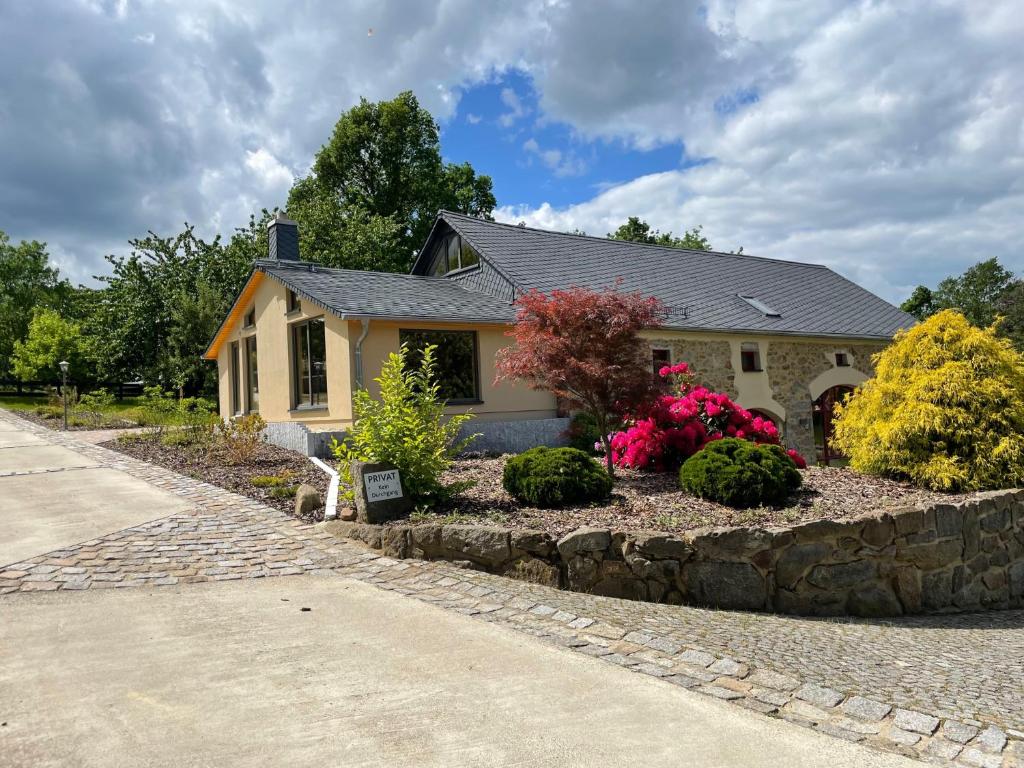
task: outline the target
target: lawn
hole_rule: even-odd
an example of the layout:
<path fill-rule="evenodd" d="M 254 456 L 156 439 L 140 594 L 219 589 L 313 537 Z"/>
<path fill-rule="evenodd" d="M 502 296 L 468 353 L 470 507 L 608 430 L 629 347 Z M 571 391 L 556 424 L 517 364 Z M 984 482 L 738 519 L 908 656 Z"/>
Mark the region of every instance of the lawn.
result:
<path fill-rule="evenodd" d="M 76 430 L 130 428 L 159 424 L 170 426 L 185 423 L 186 417 L 179 412 L 155 411 L 148 406 L 144 397 L 127 397 L 122 400 L 115 400 L 98 405 L 86 402 L 69 404 L 68 415 L 68 429 Z M 63 405 L 59 399 L 10 395 L 0 395 L 0 408 L 5 408 L 31 421 L 51 429 L 60 430 L 63 425 Z M 210 408 L 215 410 L 212 401 L 208 401 Z"/>

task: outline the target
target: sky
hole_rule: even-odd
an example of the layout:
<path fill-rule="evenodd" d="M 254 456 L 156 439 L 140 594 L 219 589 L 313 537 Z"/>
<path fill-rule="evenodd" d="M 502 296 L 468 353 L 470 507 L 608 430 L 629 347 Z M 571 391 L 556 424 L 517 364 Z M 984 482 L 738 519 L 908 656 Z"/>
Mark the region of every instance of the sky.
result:
<path fill-rule="evenodd" d="M 127 253 L 129 238 L 178 232 L 186 220 L 207 236 L 243 225 L 251 212 L 283 205 L 293 180 L 304 175 L 339 115 L 363 97 L 379 101 L 410 88 L 440 123 L 443 156 L 492 176 L 500 220 L 604 236 L 633 214 L 677 234 L 700 224 L 716 249 L 826 264 L 892 302 L 993 255 L 1017 273 L 1024 272 L 1024 19 L 1019 0 L 916 0 L 841 2 L 798 0 L 525 0 L 521 3 L 474 0 L 306 0 L 301 3 L 212 0 L 0 0 L 0 227 L 14 240 L 43 239 L 63 273 L 78 283 L 105 271 L 104 253 Z"/>

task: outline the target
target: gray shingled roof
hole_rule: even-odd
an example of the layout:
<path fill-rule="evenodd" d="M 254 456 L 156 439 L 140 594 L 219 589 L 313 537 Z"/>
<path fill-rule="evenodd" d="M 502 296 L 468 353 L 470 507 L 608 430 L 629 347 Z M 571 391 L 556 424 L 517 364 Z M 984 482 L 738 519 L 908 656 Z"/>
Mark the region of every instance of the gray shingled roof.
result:
<path fill-rule="evenodd" d="M 444 211 L 439 216 L 478 250 L 483 257 L 523 292 L 534 287 L 542 291 L 577 286 L 598 289 L 614 285 L 620 277 L 622 289 L 659 297 L 669 308 L 669 328 L 874 338 L 887 338 L 916 319 L 826 267 L 736 254 L 686 250 L 567 234 L 492 222 Z M 779 313 L 780 317 L 768 317 L 739 296 L 755 298 Z"/>
<path fill-rule="evenodd" d="M 271 260 L 256 261 L 255 268 L 278 279 L 300 296 L 344 318 L 382 318 L 436 320 L 467 322 L 508 323 L 515 318 L 514 308 L 506 301 L 481 293 L 470 291 L 447 279 L 414 276 L 402 274 L 332 269 L 301 262 L 282 262 Z"/>

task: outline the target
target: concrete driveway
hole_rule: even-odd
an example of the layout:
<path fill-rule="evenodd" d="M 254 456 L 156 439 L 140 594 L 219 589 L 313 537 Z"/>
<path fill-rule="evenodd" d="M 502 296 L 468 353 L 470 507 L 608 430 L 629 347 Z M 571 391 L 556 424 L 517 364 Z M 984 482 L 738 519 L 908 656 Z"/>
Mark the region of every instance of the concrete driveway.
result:
<path fill-rule="evenodd" d="M 340 577 L 296 576 L 176 587 L 16 595 L 0 598 L 0 721 L 0 764 L 23 766 L 614 766 L 634 763 L 649 766 L 910 766 L 914 763 L 782 722 L 768 720 L 721 702 L 455 614 Z"/>
<path fill-rule="evenodd" d="M 115 467 L 143 468 L 93 448 L 24 429 L 0 412 L 0 533 L 0 562 L 22 560 L 24 586 L 57 585 L 54 576 L 80 580 L 81 591 L 14 591 L 0 596 L 0 766 L 530 766 L 612 766 L 634 763 L 652 766 L 910 766 L 916 763 L 754 713 L 494 625 L 356 581 L 325 567 L 332 551 L 303 526 L 258 512 L 211 507 L 206 517 L 189 517 L 182 498 Z M 172 586 L 154 587 L 132 574 L 156 575 L 175 554 L 212 559 Z M 104 536 L 85 553 L 73 543 L 131 526 L 130 531 Z M 174 535 L 178 544 L 156 545 Z M 240 558 L 216 565 L 216 557 Z"/>

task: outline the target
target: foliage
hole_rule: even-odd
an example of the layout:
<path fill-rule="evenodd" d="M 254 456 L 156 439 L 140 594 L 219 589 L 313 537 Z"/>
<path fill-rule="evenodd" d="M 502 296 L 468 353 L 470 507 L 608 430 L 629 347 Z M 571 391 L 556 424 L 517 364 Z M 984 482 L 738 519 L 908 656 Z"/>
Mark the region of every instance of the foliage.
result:
<path fill-rule="evenodd" d="M 779 444 L 779 432 L 772 421 L 752 414 L 739 406 L 723 393 L 716 393 L 697 385 L 685 362 L 665 367 L 658 372 L 662 378 L 674 380 L 676 392 L 662 395 L 636 416 L 628 420 L 626 429 L 615 434 L 611 441 L 612 459 L 616 465 L 636 469 L 663 471 L 673 470 L 710 442 L 724 438 L 740 438 L 758 443 Z M 791 458 L 799 466 L 806 467 L 806 461 L 794 451 L 790 451 Z"/>
<path fill-rule="evenodd" d="M 16 343 L 25 339 L 29 331 L 29 325 L 37 310 L 45 309 L 62 310 L 72 292 L 70 284 L 59 277 L 59 269 L 50 265 L 45 244 L 35 241 L 23 241 L 16 245 L 12 245 L 7 235 L 0 230 L 0 378 L 9 377 L 13 371 L 11 363 Z"/>
<path fill-rule="evenodd" d="M 452 459 L 468 445 L 475 435 L 458 442 L 461 426 L 473 418 L 472 414 L 459 414 L 446 417 L 444 413 L 445 403 L 441 398 L 436 370 L 435 348 L 432 344 L 424 348 L 419 368 L 407 367 L 408 346 L 402 343 L 398 353 L 391 353 L 382 368 L 380 376 L 375 380 L 380 389 L 380 399 L 375 399 L 365 390 L 358 390 L 353 397 L 354 422 L 344 443 L 334 442 L 332 447 L 339 464 L 339 473 L 349 499 L 353 498 L 350 464 L 356 460 L 388 463 L 399 469 L 404 492 L 417 503 L 442 499 L 451 492 L 441 483 L 441 476 L 450 467 Z"/>
<path fill-rule="evenodd" d="M 727 437 L 711 442 L 684 462 L 679 471 L 681 487 L 688 492 L 700 497 L 738 508 L 780 504 L 801 485 L 802 479 L 795 463 L 780 446 L 773 444 L 758 444 L 743 439 Z"/>
<path fill-rule="evenodd" d="M 190 290 L 180 289 L 171 302 L 165 352 L 166 357 L 161 367 L 165 372 L 167 382 L 173 385 L 183 397 L 186 392 L 216 392 L 218 369 L 201 357 L 206 344 L 213 338 L 222 321 L 226 306 L 224 296 L 205 279 L 201 279 Z"/>
<path fill-rule="evenodd" d="M 160 385 L 154 385 L 143 388 L 143 395 L 140 399 L 139 413 L 140 425 L 154 427 L 154 435 L 161 435 L 164 428 L 173 422 L 177 409 L 177 402 L 170 393 L 166 393 Z"/>
<path fill-rule="evenodd" d="M 959 310 L 975 327 L 988 328 L 1001 316 L 1005 318 L 997 330 L 1001 335 L 1012 340 L 1019 350 L 1024 350 L 1024 283 L 993 258 L 974 265 L 958 276 L 949 277 L 941 281 L 935 290 L 922 286 L 917 286 L 911 296 L 901 305 L 901 309 L 923 320 L 945 309 Z"/>
<path fill-rule="evenodd" d="M 358 105 L 341 115 L 330 138 L 316 155 L 312 176 L 298 181 L 289 195 L 288 212 L 299 222 L 303 248 L 320 258 L 362 258 L 378 270 L 408 271 L 416 249 L 424 242 L 439 209 L 443 208 L 489 219 L 495 204 L 490 176 L 477 175 L 469 164 L 444 164 L 440 153 L 439 128 L 428 111 L 421 107 L 412 92 L 406 91 L 389 101 L 372 103 L 363 98 Z M 360 255 L 352 245 L 357 231 L 369 246 L 370 258 Z"/>
<path fill-rule="evenodd" d="M 97 427 L 101 426 L 104 422 L 107 414 L 114 405 L 114 395 L 103 387 L 81 395 L 76 408 L 76 414 Z"/>
<path fill-rule="evenodd" d="M 934 490 L 957 491 L 1007 487 L 1024 484 L 1024 358 L 1008 341 L 997 336 L 995 328 L 977 329 L 960 313 L 945 309 L 914 328 L 898 334 L 893 344 L 877 356 L 875 377 L 863 383 L 839 410 L 833 437 L 836 447 L 850 457 L 850 465 L 858 471 L 907 479 Z"/>
<path fill-rule="evenodd" d="M 613 233 L 609 233 L 608 237 L 612 239 L 644 243 L 684 249 L 709 251 L 713 249 L 707 237 L 703 234 L 701 226 L 685 231 L 682 237 L 677 237 L 671 232 L 662 233 L 657 230 L 653 230 L 649 224 L 638 217 L 631 217 Z"/>
<path fill-rule="evenodd" d="M 571 288 L 545 294 L 533 290 L 518 299 L 517 323 L 508 334 L 516 343 L 498 351 L 497 366 L 499 379 L 525 379 L 533 388 L 547 390 L 592 416 L 606 452 L 608 472 L 613 471 L 609 440 L 610 426 L 621 416 L 651 399 L 657 392 L 657 383 L 651 375 L 647 348 L 638 335 L 640 330 L 658 325 L 665 316 L 665 307 L 658 299 L 611 289 L 598 291 L 581 288 Z"/>
<path fill-rule="evenodd" d="M 259 414 L 252 413 L 239 417 L 220 421 L 216 429 L 216 435 L 218 442 L 218 447 L 223 454 L 227 464 L 233 465 L 247 464 L 254 459 L 263 441 L 263 431 L 266 427 L 266 423 Z"/>
<path fill-rule="evenodd" d="M 195 445 L 207 444 L 212 437 L 217 418 L 214 412 L 214 404 L 204 398 L 182 398 L 177 402 L 176 413 L 176 421 L 181 427 L 179 433 L 183 435 L 185 442 Z"/>
<path fill-rule="evenodd" d="M 570 446 L 590 454 L 601 453 L 601 433 L 593 416 L 585 411 L 578 411 L 572 415 L 570 424 L 565 433 Z M 620 430 L 621 425 L 615 424 L 608 430 L 611 432 Z"/>
<path fill-rule="evenodd" d="M 57 311 L 50 309 L 38 309 L 33 314 L 25 340 L 15 341 L 12 359 L 14 374 L 24 381 L 40 380 L 57 381 L 61 380 L 60 361 L 66 361 L 70 364 L 69 379 L 78 383 L 91 381 L 93 351 L 88 340 L 83 338 L 79 324 L 63 318 Z"/>
<path fill-rule="evenodd" d="M 521 502 L 542 508 L 558 507 L 606 499 L 612 490 L 612 478 L 596 461 L 583 451 L 571 447 L 557 448 L 548 448 L 541 446 L 509 458 L 506 462 L 503 472 L 502 484 L 506 491 Z"/>
<path fill-rule="evenodd" d="M 250 482 L 254 487 L 263 488 L 270 488 L 290 485 L 292 483 L 294 474 L 291 470 L 286 469 L 278 475 L 258 475 L 250 477 Z"/>

